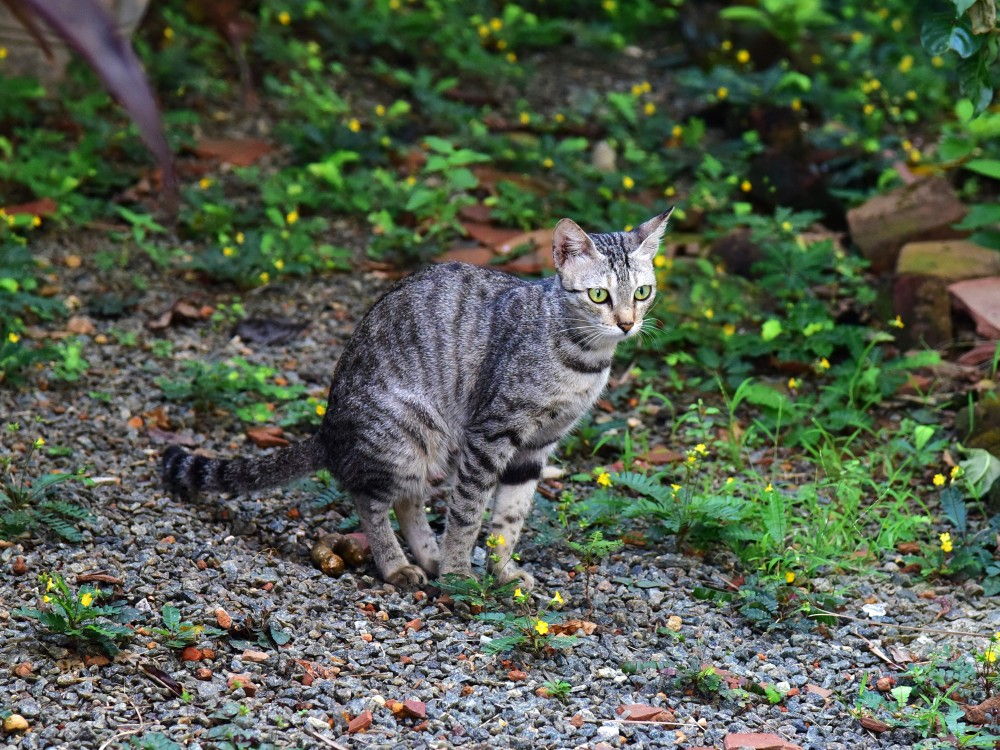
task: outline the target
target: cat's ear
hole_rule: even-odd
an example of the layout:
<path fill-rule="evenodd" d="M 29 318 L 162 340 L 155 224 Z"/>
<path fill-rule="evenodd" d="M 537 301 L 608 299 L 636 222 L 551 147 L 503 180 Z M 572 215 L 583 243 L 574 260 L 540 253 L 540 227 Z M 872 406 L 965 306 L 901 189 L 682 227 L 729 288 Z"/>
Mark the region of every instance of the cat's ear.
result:
<path fill-rule="evenodd" d="M 555 227 L 553 238 L 553 257 L 555 268 L 559 271 L 574 261 L 589 258 L 596 258 L 598 253 L 590 237 L 572 220 L 568 218 L 562 218 Z"/>
<path fill-rule="evenodd" d="M 675 209 L 671 209 L 648 220 L 635 229 L 632 233 L 637 237 L 638 246 L 631 254 L 645 260 L 651 260 L 657 253 L 669 219 Z"/>

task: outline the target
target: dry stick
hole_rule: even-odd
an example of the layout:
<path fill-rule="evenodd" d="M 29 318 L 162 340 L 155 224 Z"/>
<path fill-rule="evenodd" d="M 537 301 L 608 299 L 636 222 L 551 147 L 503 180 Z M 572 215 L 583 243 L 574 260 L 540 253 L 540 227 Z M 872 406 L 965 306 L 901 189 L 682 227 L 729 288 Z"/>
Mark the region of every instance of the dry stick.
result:
<path fill-rule="evenodd" d="M 306 734 L 319 740 L 328 746 L 337 750 L 348 750 L 345 746 L 326 737 L 316 732 L 311 731 L 308 727 L 304 729 Z"/>
<path fill-rule="evenodd" d="M 985 634 L 968 631 L 941 629 L 882 622 L 870 620 L 823 610 L 814 606 L 816 613 L 810 613 L 809 617 L 829 616 L 884 628 L 891 628 L 909 630 L 941 635 L 950 635 L 979 638 L 992 640 L 994 636 Z"/>

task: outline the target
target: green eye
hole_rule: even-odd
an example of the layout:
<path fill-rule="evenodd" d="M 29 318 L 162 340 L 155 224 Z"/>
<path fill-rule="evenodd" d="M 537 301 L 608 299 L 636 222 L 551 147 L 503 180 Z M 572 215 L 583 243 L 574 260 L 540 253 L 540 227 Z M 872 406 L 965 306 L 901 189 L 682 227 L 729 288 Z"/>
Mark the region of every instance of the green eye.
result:
<path fill-rule="evenodd" d="M 644 285 L 637 288 L 634 294 L 635 299 L 641 301 L 649 298 L 652 292 L 652 287 L 649 285 Z"/>
<path fill-rule="evenodd" d="M 587 290 L 590 300 L 595 303 L 600 304 L 606 302 L 609 297 L 609 293 L 607 289 L 601 288 L 591 288 Z"/>

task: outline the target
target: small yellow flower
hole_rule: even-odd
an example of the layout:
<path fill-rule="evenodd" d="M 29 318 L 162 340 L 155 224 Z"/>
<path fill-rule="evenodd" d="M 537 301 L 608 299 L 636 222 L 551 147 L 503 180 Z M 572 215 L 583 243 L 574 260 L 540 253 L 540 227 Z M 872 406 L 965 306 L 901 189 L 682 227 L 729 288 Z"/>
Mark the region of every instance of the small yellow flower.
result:
<path fill-rule="evenodd" d="M 751 58 L 749 51 L 745 49 L 742 49 L 737 52 L 736 57 L 737 62 L 741 64 L 745 64 L 749 62 Z"/>
<path fill-rule="evenodd" d="M 405 181 L 406 184 L 411 187 L 415 185 L 417 182 L 417 180 L 415 176 L 411 175 L 411 176 L 407 177 Z"/>
<path fill-rule="evenodd" d="M 950 533 L 946 532 L 939 534 L 940 548 L 943 552 L 948 553 L 953 552 L 953 542 Z"/>
<path fill-rule="evenodd" d="M 932 481 L 933 485 L 938 487 L 942 486 L 946 483 L 946 479 L 944 475 L 940 473 L 934 475 Z"/>
<path fill-rule="evenodd" d="M 602 6 L 606 12 L 613 13 L 617 8 L 617 4 L 616 0 L 602 0 Z"/>
<path fill-rule="evenodd" d="M 519 115 L 519 120 L 520 124 L 526 125 L 530 123 L 531 117 L 528 112 L 521 112 Z"/>
<path fill-rule="evenodd" d="M 554 167 L 554 162 L 551 158 L 547 157 L 542 161 L 542 166 L 548 169 Z"/>
<path fill-rule="evenodd" d="M 864 34 L 860 31 L 855 30 L 851 34 L 851 40 L 856 44 L 861 42 L 864 38 Z"/>
<path fill-rule="evenodd" d="M 653 262 L 655 267 L 660 268 L 664 268 L 667 264 L 667 260 L 664 256 L 658 255 L 654 258 Z"/>
<path fill-rule="evenodd" d="M 937 68 L 943 67 L 945 63 L 944 59 L 940 56 L 936 55 L 931 58 L 931 65 Z"/>
<path fill-rule="evenodd" d="M 952 467 L 949 473 L 951 484 L 964 473 L 961 467 L 956 465 Z"/>
<path fill-rule="evenodd" d="M 728 87 L 723 86 L 719 86 L 716 91 L 716 97 L 721 100 L 727 98 L 729 93 Z"/>
<path fill-rule="evenodd" d="M 514 590 L 513 595 L 514 600 L 520 600 L 526 597 L 525 596 L 519 587 Z"/>
<path fill-rule="evenodd" d="M 34 442 L 34 447 L 39 448 L 45 445 L 46 443 L 45 439 L 41 437 L 38 437 Z"/>
<path fill-rule="evenodd" d="M 786 232 L 790 232 L 793 231 L 793 225 L 788 221 L 784 221 L 781 225 L 781 229 Z"/>
<path fill-rule="evenodd" d="M 273 265 L 277 270 L 281 270 L 284 268 L 285 264 L 283 260 L 282 259 L 278 259 L 276 260 L 275 260 Z"/>
<path fill-rule="evenodd" d="M 631 94 L 636 97 L 640 96 L 643 92 L 643 88 L 641 84 L 633 84 L 630 90 Z"/>
<path fill-rule="evenodd" d="M 914 148 L 908 151 L 907 156 L 910 162 L 917 162 L 921 160 L 922 156 L 921 152 L 918 149 Z"/>
<path fill-rule="evenodd" d="M 827 358 L 822 356 L 816 363 L 816 368 L 822 371 L 829 370 L 831 366 Z"/>
<path fill-rule="evenodd" d="M 643 110 L 645 115 L 652 116 L 656 111 L 656 105 L 651 102 L 647 102 L 644 106 Z"/>
<path fill-rule="evenodd" d="M 259 280 L 263 283 L 268 283 L 270 279 L 270 277 L 269 273 L 265 271 L 259 274 Z"/>
<path fill-rule="evenodd" d="M 902 57 L 897 66 L 899 71 L 903 73 L 907 73 L 911 70 L 914 63 L 914 59 L 912 55 L 907 54 Z"/>
<path fill-rule="evenodd" d="M 478 26 L 477 31 L 480 37 L 484 38 L 490 35 L 490 30 L 488 26 L 484 24 Z"/>
<path fill-rule="evenodd" d="M 296 210 L 292 210 L 287 213 L 285 217 L 286 221 L 289 225 L 294 224 L 299 220 L 299 215 Z"/>
<path fill-rule="evenodd" d="M 496 43 L 497 49 L 501 51 L 507 48 L 508 42 L 503 39 L 499 39 Z"/>
<path fill-rule="evenodd" d="M 492 549 L 498 546 L 502 546 L 506 545 L 506 540 L 502 534 L 495 535 L 491 534 L 486 540 L 486 546 Z"/>
<path fill-rule="evenodd" d="M 889 321 L 889 326 L 901 329 L 906 326 L 902 320 L 900 315 L 896 315 L 895 318 Z"/>
<path fill-rule="evenodd" d="M 518 58 L 517 59 L 517 55 L 513 52 L 509 52 L 506 56 L 506 60 L 510 63 L 516 63 Z"/>
<path fill-rule="evenodd" d="M 773 484 L 769 482 L 766 486 L 765 488 L 765 492 L 773 492 L 774 488 L 773 489 Z"/>
<path fill-rule="evenodd" d="M 622 186 L 627 190 L 634 188 L 635 184 L 634 180 L 631 176 L 625 175 L 622 179 Z"/>
<path fill-rule="evenodd" d="M 707 456 L 709 452 L 705 443 L 700 443 L 695 446 L 694 450 L 703 456 Z"/>
<path fill-rule="evenodd" d="M 355 133 L 359 132 L 362 128 L 360 121 L 356 118 L 351 118 L 347 124 L 348 129 Z"/>
<path fill-rule="evenodd" d="M 42 600 L 46 603 L 51 603 L 52 599 L 52 597 L 48 595 L 43 595 Z"/>
<path fill-rule="evenodd" d="M 500 31 L 503 27 L 503 21 L 499 18 L 495 17 L 490 20 L 489 24 L 490 28 L 494 31 Z"/>
<path fill-rule="evenodd" d="M 823 56 L 817 53 L 813 53 L 810 58 L 811 63 L 815 65 L 820 65 L 823 61 Z"/>
<path fill-rule="evenodd" d="M 235 240 L 237 244 L 243 244 L 245 240 L 245 236 L 243 232 L 237 232 L 235 236 Z"/>
<path fill-rule="evenodd" d="M 671 134 L 674 138 L 680 138 L 683 134 L 683 127 L 678 124 L 672 127 Z"/>
<path fill-rule="evenodd" d="M 546 635 L 549 631 L 549 624 L 543 620 L 537 620 L 534 626 L 535 631 L 541 635 Z"/>
<path fill-rule="evenodd" d="M 37 215 L 36 215 L 32 217 L 32 221 L 31 222 L 33 227 L 37 227 L 41 225 L 42 221 L 41 217 Z"/>
<path fill-rule="evenodd" d="M 401 0 L 389 0 L 389 6 L 391 10 L 399 10 L 402 6 Z"/>
<path fill-rule="evenodd" d="M 984 660 L 991 664 L 997 662 L 997 654 L 996 650 L 991 646 L 983 653 Z"/>
<path fill-rule="evenodd" d="M 794 98 L 790 104 L 792 111 L 800 111 L 802 108 L 802 101 L 798 98 Z"/>
<path fill-rule="evenodd" d="M 564 122 L 566 118 L 564 114 L 560 112 L 557 112 L 552 118 L 556 121 L 554 122 L 560 123 Z"/>
<path fill-rule="evenodd" d="M 630 232 L 634 229 L 632 224 L 626 224 L 623 228 L 624 233 L 625 232 Z"/>
<path fill-rule="evenodd" d="M 566 603 L 560 592 L 557 591 L 552 598 L 551 601 L 552 604 L 557 606 Z"/>
<path fill-rule="evenodd" d="M 785 583 L 790 584 L 794 582 L 796 578 L 796 574 L 792 571 L 788 571 L 785 575 Z"/>
<path fill-rule="evenodd" d="M 169 41 L 173 39 L 175 35 L 174 30 L 169 26 L 164 28 L 163 32 L 163 36 L 165 40 Z"/>
<path fill-rule="evenodd" d="M 291 19 L 290 14 L 286 11 L 282 11 L 278 14 L 277 18 L 280 24 L 286 26 L 290 25 Z"/>
<path fill-rule="evenodd" d="M 55 582 L 50 577 L 46 582 L 46 591 L 52 591 L 56 586 Z"/>
<path fill-rule="evenodd" d="M 736 333 L 736 329 L 735 325 L 731 323 L 728 323 L 723 326 L 722 330 L 723 334 L 727 337 L 731 337 Z"/>
<path fill-rule="evenodd" d="M 875 112 L 875 107 L 872 103 L 868 103 L 863 106 L 863 111 L 864 115 L 869 116 Z"/>
<path fill-rule="evenodd" d="M 901 31 L 903 27 L 903 21 L 899 17 L 893 19 L 890 25 L 893 30 L 897 32 Z"/>
<path fill-rule="evenodd" d="M 327 409 L 326 405 L 320 403 L 315 406 L 315 413 L 319 416 L 323 417 L 326 413 Z"/>
<path fill-rule="evenodd" d="M 8 55 L 8 51 L 6 47 L 0 46 L 0 60 L 2 60 L 6 59 Z"/>
<path fill-rule="evenodd" d="M 93 593 L 89 592 L 84 592 L 80 597 L 80 602 L 83 607 L 90 607 L 94 601 L 94 597 Z"/>
<path fill-rule="evenodd" d="M 726 486 L 735 482 L 735 478 L 730 476 L 725 481 Z"/>
<path fill-rule="evenodd" d="M 598 475 L 595 481 L 599 486 L 606 487 L 610 487 L 612 484 L 612 480 L 610 474 L 605 471 L 601 471 Z"/>
<path fill-rule="evenodd" d="M 236 254 L 236 250 L 231 246 L 227 246 L 222 248 L 222 254 L 227 257 L 231 257 Z"/>
<path fill-rule="evenodd" d="M 733 46 L 731 40 L 724 40 L 720 45 L 722 50 L 727 52 L 731 50 Z"/>
<path fill-rule="evenodd" d="M 906 99 L 910 101 L 916 101 L 918 97 L 916 91 L 912 90 L 908 90 L 905 94 Z"/>
<path fill-rule="evenodd" d="M 7 336 L 7 341 L 13 344 L 15 344 L 19 341 L 21 337 L 17 334 L 13 332 L 9 332 Z"/>
<path fill-rule="evenodd" d="M 752 189 L 752 183 L 748 180 L 743 180 L 740 184 L 741 191 L 746 192 L 750 192 Z"/>
<path fill-rule="evenodd" d="M 791 390 L 796 390 L 801 385 L 801 381 L 800 381 L 794 377 L 790 377 L 787 382 L 787 387 Z"/>
<path fill-rule="evenodd" d="M 200 188 L 204 190 L 209 188 L 213 183 L 213 179 L 206 177 L 204 177 L 199 180 L 198 184 Z"/>
<path fill-rule="evenodd" d="M 387 110 L 385 106 L 381 104 L 377 104 L 374 110 L 376 115 L 380 117 L 384 116 Z"/>

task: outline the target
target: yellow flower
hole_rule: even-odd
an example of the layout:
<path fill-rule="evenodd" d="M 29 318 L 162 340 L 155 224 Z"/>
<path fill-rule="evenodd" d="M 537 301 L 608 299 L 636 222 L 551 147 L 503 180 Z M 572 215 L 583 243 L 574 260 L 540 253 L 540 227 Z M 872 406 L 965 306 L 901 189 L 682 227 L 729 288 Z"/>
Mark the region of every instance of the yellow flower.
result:
<path fill-rule="evenodd" d="M 823 56 L 817 53 L 811 54 L 810 60 L 812 64 L 817 65 L 821 64 L 823 61 Z"/>
<path fill-rule="evenodd" d="M 608 487 L 612 485 L 612 480 L 609 473 L 605 471 L 601 471 L 598 475 L 595 481 L 600 486 L 604 487 Z"/>
<path fill-rule="evenodd" d="M 2 60 L 6 59 L 8 55 L 8 51 L 6 47 L 4 47 L 0 46 L 0 60 Z"/>
<path fill-rule="evenodd" d="M 719 86 L 715 93 L 718 99 L 724 99 L 728 97 L 729 92 L 728 88 L 724 86 Z"/>
<path fill-rule="evenodd" d="M 735 482 L 735 478 L 730 476 L 725 480 L 725 484 L 729 485 Z"/>
<path fill-rule="evenodd" d="M 705 443 L 700 443 L 695 446 L 694 450 L 703 456 L 707 456 L 709 452 Z"/>
<path fill-rule="evenodd" d="M 889 321 L 889 325 L 893 327 L 902 329 L 906 326 L 902 320 L 900 315 L 896 315 L 895 318 Z"/>
<path fill-rule="evenodd" d="M 530 113 L 525 112 L 521 112 L 519 115 L 519 122 L 524 125 L 530 124 L 531 119 Z"/>
<path fill-rule="evenodd" d="M 83 607 L 90 607 L 94 601 L 94 597 L 93 593 L 89 592 L 84 592 L 80 597 L 80 602 Z"/>
<path fill-rule="evenodd" d="M 206 177 L 202 177 L 198 183 L 200 188 L 204 190 L 209 188 L 213 183 L 213 179 Z"/>
<path fill-rule="evenodd" d="M 315 406 L 315 411 L 318 416 L 324 416 L 327 410 L 326 405 L 320 403 Z"/>
<path fill-rule="evenodd" d="M 630 232 L 634 229 L 632 224 L 626 224 L 623 228 L 624 233 L 625 232 Z"/>
<path fill-rule="evenodd" d="M 912 162 L 920 161 L 922 157 L 921 153 L 918 149 L 914 148 L 914 149 L 909 150 L 907 155 L 909 160 Z"/>
<path fill-rule="evenodd" d="M 785 575 L 785 580 L 788 585 L 794 582 L 796 578 L 796 574 L 792 571 L 788 571 Z"/>
<path fill-rule="evenodd" d="M 908 54 L 903 56 L 899 62 L 897 67 L 900 72 L 905 73 L 909 72 L 912 68 L 914 61 L 913 55 Z"/>
<path fill-rule="evenodd" d="M 652 116 L 656 111 L 656 105 L 651 102 L 647 102 L 644 106 L 643 111 L 644 109 L 644 114 L 648 116 Z"/>
<path fill-rule="evenodd" d="M 931 62 L 932 66 L 939 68 L 943 66 L 945 62 L 941 56 L 936 55 L 931 58 Z"/>
<path fill-rule="evenodd" d="M 790 106 L 793 111 L 800 111 L 802 107 L 802 101 L 798 98 L 794 98 L 791 102 Z"/>
<path fill-rule="evenodd" d="M 222 249 L 222 254 L 227 257 L 231 257 L 236 254 L 236 250 L 233 247 L 227 246 Z"/>
<path fill-rule="evenodd" d="M 491 534 L 486 540 L 485 545 L 491 549 L 498 546 L 502 546 L 506 544 L 506 540 L 502 534 L 495 535 Z"/>
<path fill-rule="evenodd" d="M 765 492 L 773 492 L 774 488 L 773 489 L 773 484 L 769 482 L 766 486 L 765 488 Z"/>
<path fill-rule="evenodd" d="M 682 489 L 681 485 L 677 484 L 671 484 L 671 488 L 675 493 L 680 491 Z"/>
<path fill-rule="evenodd" d="M 561 605 L 565 603 L 565 601 L 560 592 L 557 591 L 551 599 L 551 603 L 554 605 Z"/>
<path fill-rule="evenodd" d="M 632 95 L 636 97 L 640 96 L 644 90 L 642 84 L 633 84 L 630 90 Z"/>
<path fill-rule="evenodd" d="M 296 223 L 299 219 L 299 215 L 296 210 L 292 210 L 285 215 L 286 222 L 290 225 Z"/>
<path fill-rule="evenodd" d="M 736 332 L 736 328 L 734 324 L 728 323 L 724 325 L 722 330 L 724 335 L 727 337 L 733 336 Z"/>
<path fill-rule="evenodd" d="M 392 10 L 399 10 L 402 6 L 401 0 L 389 0 L 389 8 Z"/>
<path fill-rule="evenodd" d="M 781 229 L 786 232 L 791 232 L 793 229 L 793 225 L 788 221 L 784 221 L 781 225 Z"/>
<path fill-rule="evenodd" d="M 386 109 L 384 105 L 378 103 L 374 110 L 376 115 L 380 117 L 384 116 L 386 113 Z"/>
<path fill-rule="evenodd" d="M 544 635 L 548 634 L 549 630 L 549 624 L 543 620 L 539 620 L 535 622 L 534 628 L 540 635 Z"/>
<path fill-rule="evenodd" d="M 56 586 L 55 582 L 50 577 L 46 582 L 46 591 L 52 591 Z"/>
<path fill-rule="evenodd" d="M 348 129 L 355 133 L 359 132 L 362 128 L 360 121 L 356 118 L 351 118 L 347 124 Z"/>
<path fill-rule="evenodd" d="M 683 133 L 683 129 L 681 125 L 678 124 L 672 127 L 671 134 L 674 138 L 680 138 Z"/>
<path fill-rule="evenodd" d="M 939 533 L 940 548 L 943 552 L 948 553 L 952 552 L 953 548 L 953 542 L 950 533 L 945 532 L 940 534 Z"/>
<path fill-rule="evenodd" d="M 43 595 L 42 599 L 44 603 L 49 603 L 52 601 L 52 597 L 48 595 Z"/>
<path fill-rule="evenodd" d="M 851 34 L 851 40 L 856 44 L 860 42 L 864 39 L 864 34 L 860 31 L 855 30 Z"/>
<path fill-rule="evenodd" d="M 261 282 L 266 284 L 270 280 L 270 276 L 268 272 L 263 272 L 259 274 L 259 279 Z"/>
<path fill-rule="evenodd" d="M 407 185 L 412 187 L 416 184 L 417 180 L 415 176 L 411 175 L 404 181 Z"/>
<path fill-rule="evenodd" d="M 961 467 L 956 465 L 952 467 L 949 474 L 952 484 L 956 479 L 962 475 L 963 471 Z"/>
<path fill-rule="evenodd" d="M 517 61 L 517 55 L 513 52 L 509 52 L 506 56 L 506 60 L 510 63 L 516 63 Z"/>
<path fill-rule="evenodd" d="M 741 191 L 746 192 L 750 192 L 752 189 L 752 183 L 748 180 L 743 180 L 740 185 Z"/>
<path fill-rule="evenodd" d="M 41 217 L 37 215 L 36 215 L 32 217 L 32 222 L 31 222 L 33 227 L 37 227 L 41 225 L 42 221 Z"/>
<path fill-rule="evenodd" d="M 797 379 L 793 377 L 790 377 L 787 383 L 787 387 L 791 390 L 795 390 L 800 386 L 801 382 Z"/>
<path fill-rule="evenodd" d="M 14 332 L 10 332 L 7 336 L 8 343 L 16 344 L 20 340 L 20 336 Z"/>
<path fill-rule="evenodd" d="M 557 123 L 561 123 L 565 121 L 565 115 L 562 113 L 557 112 L 553 117 L 553 118 Z"/>
<path fill-rule="evenodd" d="M 496 42 L 497 49 L 501 51 L 507 48 L 508 43 L 505 39 L 501 39 Z"/>
<path fill-rule="evenodd" d="M 514 600 L 520 600 L 526 597 L 525 596 L 519 587 L 514 590 L 513 595 Z"/>
<path fill-rule="evenodd" d="M 625 175 L 622 179 L 622 184 L 624 188 L 628 190 L 632 189 L 635 185 L 635 181 L 631 176 Z"/>
<path fill-rule="evenodd" d="M 942 486 L 946 483 L 946 479 L 944 475 L 940 473 L 934 475 L 932 481 L 934 486 L 938 486 L 938 487 Z"/>
<path fill-rule="evenodd" d="M 278 259 L 276 260 L 275 260 L 273 265 L 277 270 L 281 270 L 284 268 L 285 264 L 283 260 L 282 259 Z"/>
<path fill-rule="evenodd" d="M 610 13 L 614 12 L 617 8 L 617 4 L 616 0 L 602 0 L 602 6 L 604 10 Z"/>
<path fill-rule="evenodd" d="M 901 31 L 903 27 L 902 19 L 898 18 L 894 18 L 890 24 L 892 29 L 897 32 Z"/>
<path fill-rule="evenodd" d="M 822 371 L 829 370 L 831 366 L 827 358 L 822 356 L 816 363 L 816 368 Z"/>
<path fill-rule="evenodd" d="M 34 447 L 39 448 L 45 445 L 46 443 L 45 439 L 41 437 L 38 437 L 34 442 Z"/>
<path fill-rule="evenodd" d="M 494 31 L 500 31 L 503 27 L 503 23 L 501 19 L 495 17 L 490 20 L 489 24 L 490 28 Z"/>
<path fill-rule="evenodd" d="M 912 90 L 908 90 L 905 94 L 906 99 L 910 101 L 916 101 L 918 97 L 916 91 Z"/>
<path fill-rule="evenodd" d="M 667 264 L 667 260 L 664 256 L 658 255 L 654 258 L 653 262 L 655 267 L 660 268 L 664 268 Z"/>
<path fill-rule="evenodd" d="M 745 64 L 749 62 L 751 58 L 749 51 L 745 49 L 742 49 L 737 52 L 736 57 L 737 61 L 742 64 Z"/>
<path fill-rule="evenodd" d="M 243 232 L 237 232 L 235 236 L 235 240 L 237 244 L 242 244 L 245 240 L 245 236 Z"/>
<path fill-rule="evenodd" d="M 484 24 L 478 26 L 477 31 L 480 36 L 484 38 L 488 36 L 490 32 L 490 30 L 488 26 Z"/>
<path fill-rule="evenodd" d="M 732 48 L 732 42 L 729 40 L 725 40 L 720 44 L 722 51 L 730 51 Z"/>
<path fill-rule="evenodd" d="M 996 650 L 991 646 L 983 653 L 984 660 L 991 664 L 997 662 L 997 654 Z"/>
<path fill-rule="evenodd" d="M 283 11 L 278 14 L 277 18 L 280 24 L 286 26 L 290 24 L 291 20 L 290 14 L 286 11 Z"/>
<path fill-rule="evenodd" d="M 868 116 L 874 113 L 876 108 L 872 103 L 866 103 L 863 108 L 863 113 Z"/>
<path fill-rule="evenodd" d="M 547 157 L 542 161 L 542 163 L 543 167 L 547 168 L 551 168 L 554 166 L 554 162 L 551 158 Z"/>

